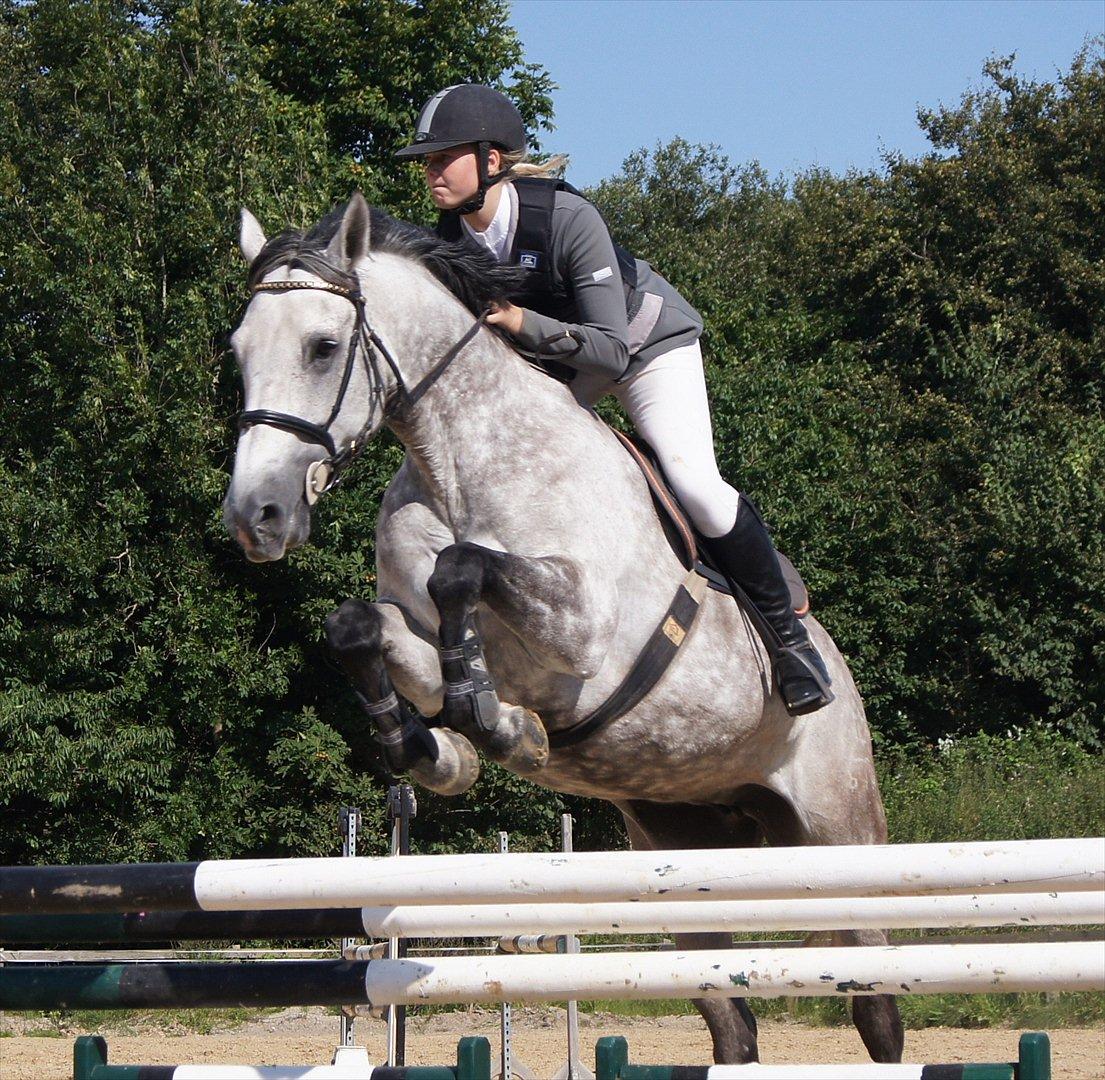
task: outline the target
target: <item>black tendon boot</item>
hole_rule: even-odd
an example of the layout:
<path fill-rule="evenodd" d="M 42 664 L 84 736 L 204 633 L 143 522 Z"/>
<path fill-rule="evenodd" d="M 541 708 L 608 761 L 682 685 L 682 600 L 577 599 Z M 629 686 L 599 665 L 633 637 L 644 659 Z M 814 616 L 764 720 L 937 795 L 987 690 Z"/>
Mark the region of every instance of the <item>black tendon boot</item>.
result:
<path fill-rule="evenodd" d="M 767 622 L 779 642 L 766 642 L 772 657 L 776 682 L 788 712 L 792 715 L 800 715 L 820 709 L 834 699 L 826 666 L 792 607 L 790 593 L 782 574 L 774 546 L 757 508 L 742 493 L 734 527 L 724 536 L 708 540 L 709 548 L 721 571 L 743 590 Z"/>

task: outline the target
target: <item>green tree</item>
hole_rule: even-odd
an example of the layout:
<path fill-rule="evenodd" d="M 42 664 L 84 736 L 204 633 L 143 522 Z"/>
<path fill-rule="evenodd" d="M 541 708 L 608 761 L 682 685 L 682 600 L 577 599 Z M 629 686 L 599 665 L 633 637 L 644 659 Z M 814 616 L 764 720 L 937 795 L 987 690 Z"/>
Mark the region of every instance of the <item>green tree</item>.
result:
<path fill-rule="evenodd" d="M 145 3 L 116 0 L 2 0 L 0 14 L 0 346 L 4 374 L 0 535 L 0 796 L 4 860 L 83 861 L 334 849 L 336 806 L 351 801 L 380 807 L 376 758 L 353 760 L 336 722 L 361 751 L 366 735 L 339 675 L 326 664 L 320 643 L 322 617 L 346 596 L 371 594 L 374 509 L 400 455 L 385 441 L 361 464 L 355 482 L 319 509 L 316 545 L 288 564 L 260 569 L 247 564 L 222 531 L 220 513 L 239 402 L 225 337 L 242 309 L 244 270 L 236 244 L 237 210 L 246 204 L 273 228 L 312 221 L 355 185 L 379 202 L 378 168 L 420 105 L 423 84 L 460 81 L 469 74 L 421 37 L 431 24 L 450 25 L 460 59 L 482 51 L 481 77 L 508 77 L 520 54 L 501 3 L 243 4 L 233 0 Z M 422 82 L 386 87 L 390 111 L 354 121 L 361 104 L 384 98 L 380 82 L 400 70 L 423 71 Z M 515 79 L 538 120 L 544 75 L 520 68 Z M 299 79 L 303 72 L 334 72 L 331 51 L 342 41 L 341 74 L 333 88 Z M 394 29 L 381 55 L 382 33 L 346 33 L 361 14 Z M 277 76 L 293 60 L 302 66 L 289 88 Z"/>
<path fill-rule="evenodd" d="M 417 166 L 398 166 L 391 154 L 409 141 L 421 105 L 439 90 L 456 82 L 487 83 L 508 91 L 528 123 L 532 143 L 551 112 L 551 78 L 537 65 L 524 63 L 521 43 L 508 21 L 509 7 L 500 0 L 341 0 L 322 6 L 317 0 L 261 0 L 248 6 L 249 31 L 258 71 L 272 87 L 304 104 L 321 108 L 330 146 L 344 163 L 335 176 L 346 183 L 334 196 L 343 198 L 351 187 L 369 187 L 390 210 L 428 216 L 429 204 Z"/>
<path fill-rule="evenodd" d="M 3 861 L 74 861 L 333 851 L 337 806 L 359 802 L 379 827 L 386 776 L 345 685 L 320 648 L 322 617 L 345 597 L 374 591 L 372 536 L 379 496 L 401 456 L 394 441 L 378 440 L 342 491 L 317 507 L 314 544 L 278 565 L 251 567 L 224 534 L 219 517 L 240 401 L 225 339 L 245 299 L 235 236 L 238 208 L 247 204 L 270 229 L 313 221 L 356 186 L 388 209 L 425 221 L 431 212 L 416 172 L 390 162 L 426 96 L 447 84 L 475 78 L 511 89 L 535 138 L 549 116 L 549 76 L 525 62 L 501 0 L 36 0 L 0 0 L 0 485 L 0 806 Z M 878 175 L 811 172 L 786 183 L 681 142 L 636 156 L 595 192 L 618 238 L 657 265 L 702 310 L 722 468 L 761 503 L 812 585 L 818 612 L 847 652 L 881 740 L 902 742 L 1045 721 L 1094 745 L 1105 695 L 1103 508 L 1102 325 L 1103 65 L 1097 42 L 1055 84 L 1019 81 L 1000 60 L 958 107 L 921 114 L 934 151 L 918 160 L 892 159 Z M 614 813 L 545 794 L 493 768 L 465 800 L 423 798 L 415 839 L 425 849 L 485 846 L 497 827 L 511 827 L 518 847 L 555 845 L 559 810 L 576 810 L 581 848 L 616 844 Z"/>
<path fill-rule="evenodd" d="M 812 584 L 818 613 L 846 651 L 881 736 L 906 739 L 1045 721 L 1096 744 L 1105 694 L 1105 617 L 1091 598 L 1105 591 L 1105 429 L 1102 411 L 1102 316 L 1105 306 L 1101 227 L 1105 75 L 1098 42 L 1084 51 L 1057 84 L 1018 81 L 1005 60 L 987 65 L 988 88 L 966 95 L 958 107 L 920 115 L 935 150 L 919 160 L 891 159 L 882 175 L 805 173 L 789 186 L 680 141 L 628 159 L 623 174 L 595 191 L 617 235 L 670 276 L 703 313 L 719 460 L 734 482 L 764 504 L 784 549 L 796 556 Z"/>

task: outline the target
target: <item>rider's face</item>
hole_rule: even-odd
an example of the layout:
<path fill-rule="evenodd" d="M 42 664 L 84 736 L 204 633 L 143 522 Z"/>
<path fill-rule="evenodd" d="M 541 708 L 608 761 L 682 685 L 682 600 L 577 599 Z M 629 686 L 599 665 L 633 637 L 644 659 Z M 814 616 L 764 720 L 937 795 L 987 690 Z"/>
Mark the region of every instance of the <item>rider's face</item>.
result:
<path fill-rule="evenodd" d="M 473 197 L 479 189 L 479 170 L 476 144 L 466 144 L 425 155 L 422 162 L 431 197 L 438 209 L 449 210 L 457 208 Z M 488 174 L 493 175 L 499 172 L 502 165 L 500 150 L 493 146 L 488 153 Z"/>
<path fill-rule="evenodd" d="M 452 210 L 466 202 L 476 194 L 479 186 L 479 176 L 476 149 L 472 143 L 427 154 L 423 160 L 426 180 L 431 197 L 438 208 L 444 210 Z"/>

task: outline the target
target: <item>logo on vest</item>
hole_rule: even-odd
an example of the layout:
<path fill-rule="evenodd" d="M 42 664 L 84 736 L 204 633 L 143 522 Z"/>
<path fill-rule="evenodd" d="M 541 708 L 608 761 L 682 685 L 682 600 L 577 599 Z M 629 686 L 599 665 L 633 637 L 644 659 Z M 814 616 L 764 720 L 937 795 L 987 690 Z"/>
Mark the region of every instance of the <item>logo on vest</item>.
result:
<path fill-rule="evenodd" d="M 540 253 L 532 251 L 523 251 L 519 253 L 519 264 L 530 269 L 537 269 L 539 264 Z"/>

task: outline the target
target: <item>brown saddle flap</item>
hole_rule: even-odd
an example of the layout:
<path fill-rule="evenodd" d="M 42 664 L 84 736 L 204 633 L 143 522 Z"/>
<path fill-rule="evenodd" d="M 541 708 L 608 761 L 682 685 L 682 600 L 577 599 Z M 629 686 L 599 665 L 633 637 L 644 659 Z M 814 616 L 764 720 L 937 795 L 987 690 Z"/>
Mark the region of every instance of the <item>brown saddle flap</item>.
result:
<path fill-rule="evenodd" d="M 709 560 L 705 544 L 699 545 L 696 531 L 663 477 L 662 471 L 650 447 L 639 436 L 632 438 L 611 427 L 614 434 L 631 455 L 646 478 L 656 507 L 674 552 L 688 570 L 697 568 L 713 589 L 732 595 L 725 578 Z M 802 618 L 810 612 L 808 591 L 798 571 L 782 552 L 777 551 L 781 569 L 790 592 L 792 605 L 797 615 Z"/>

